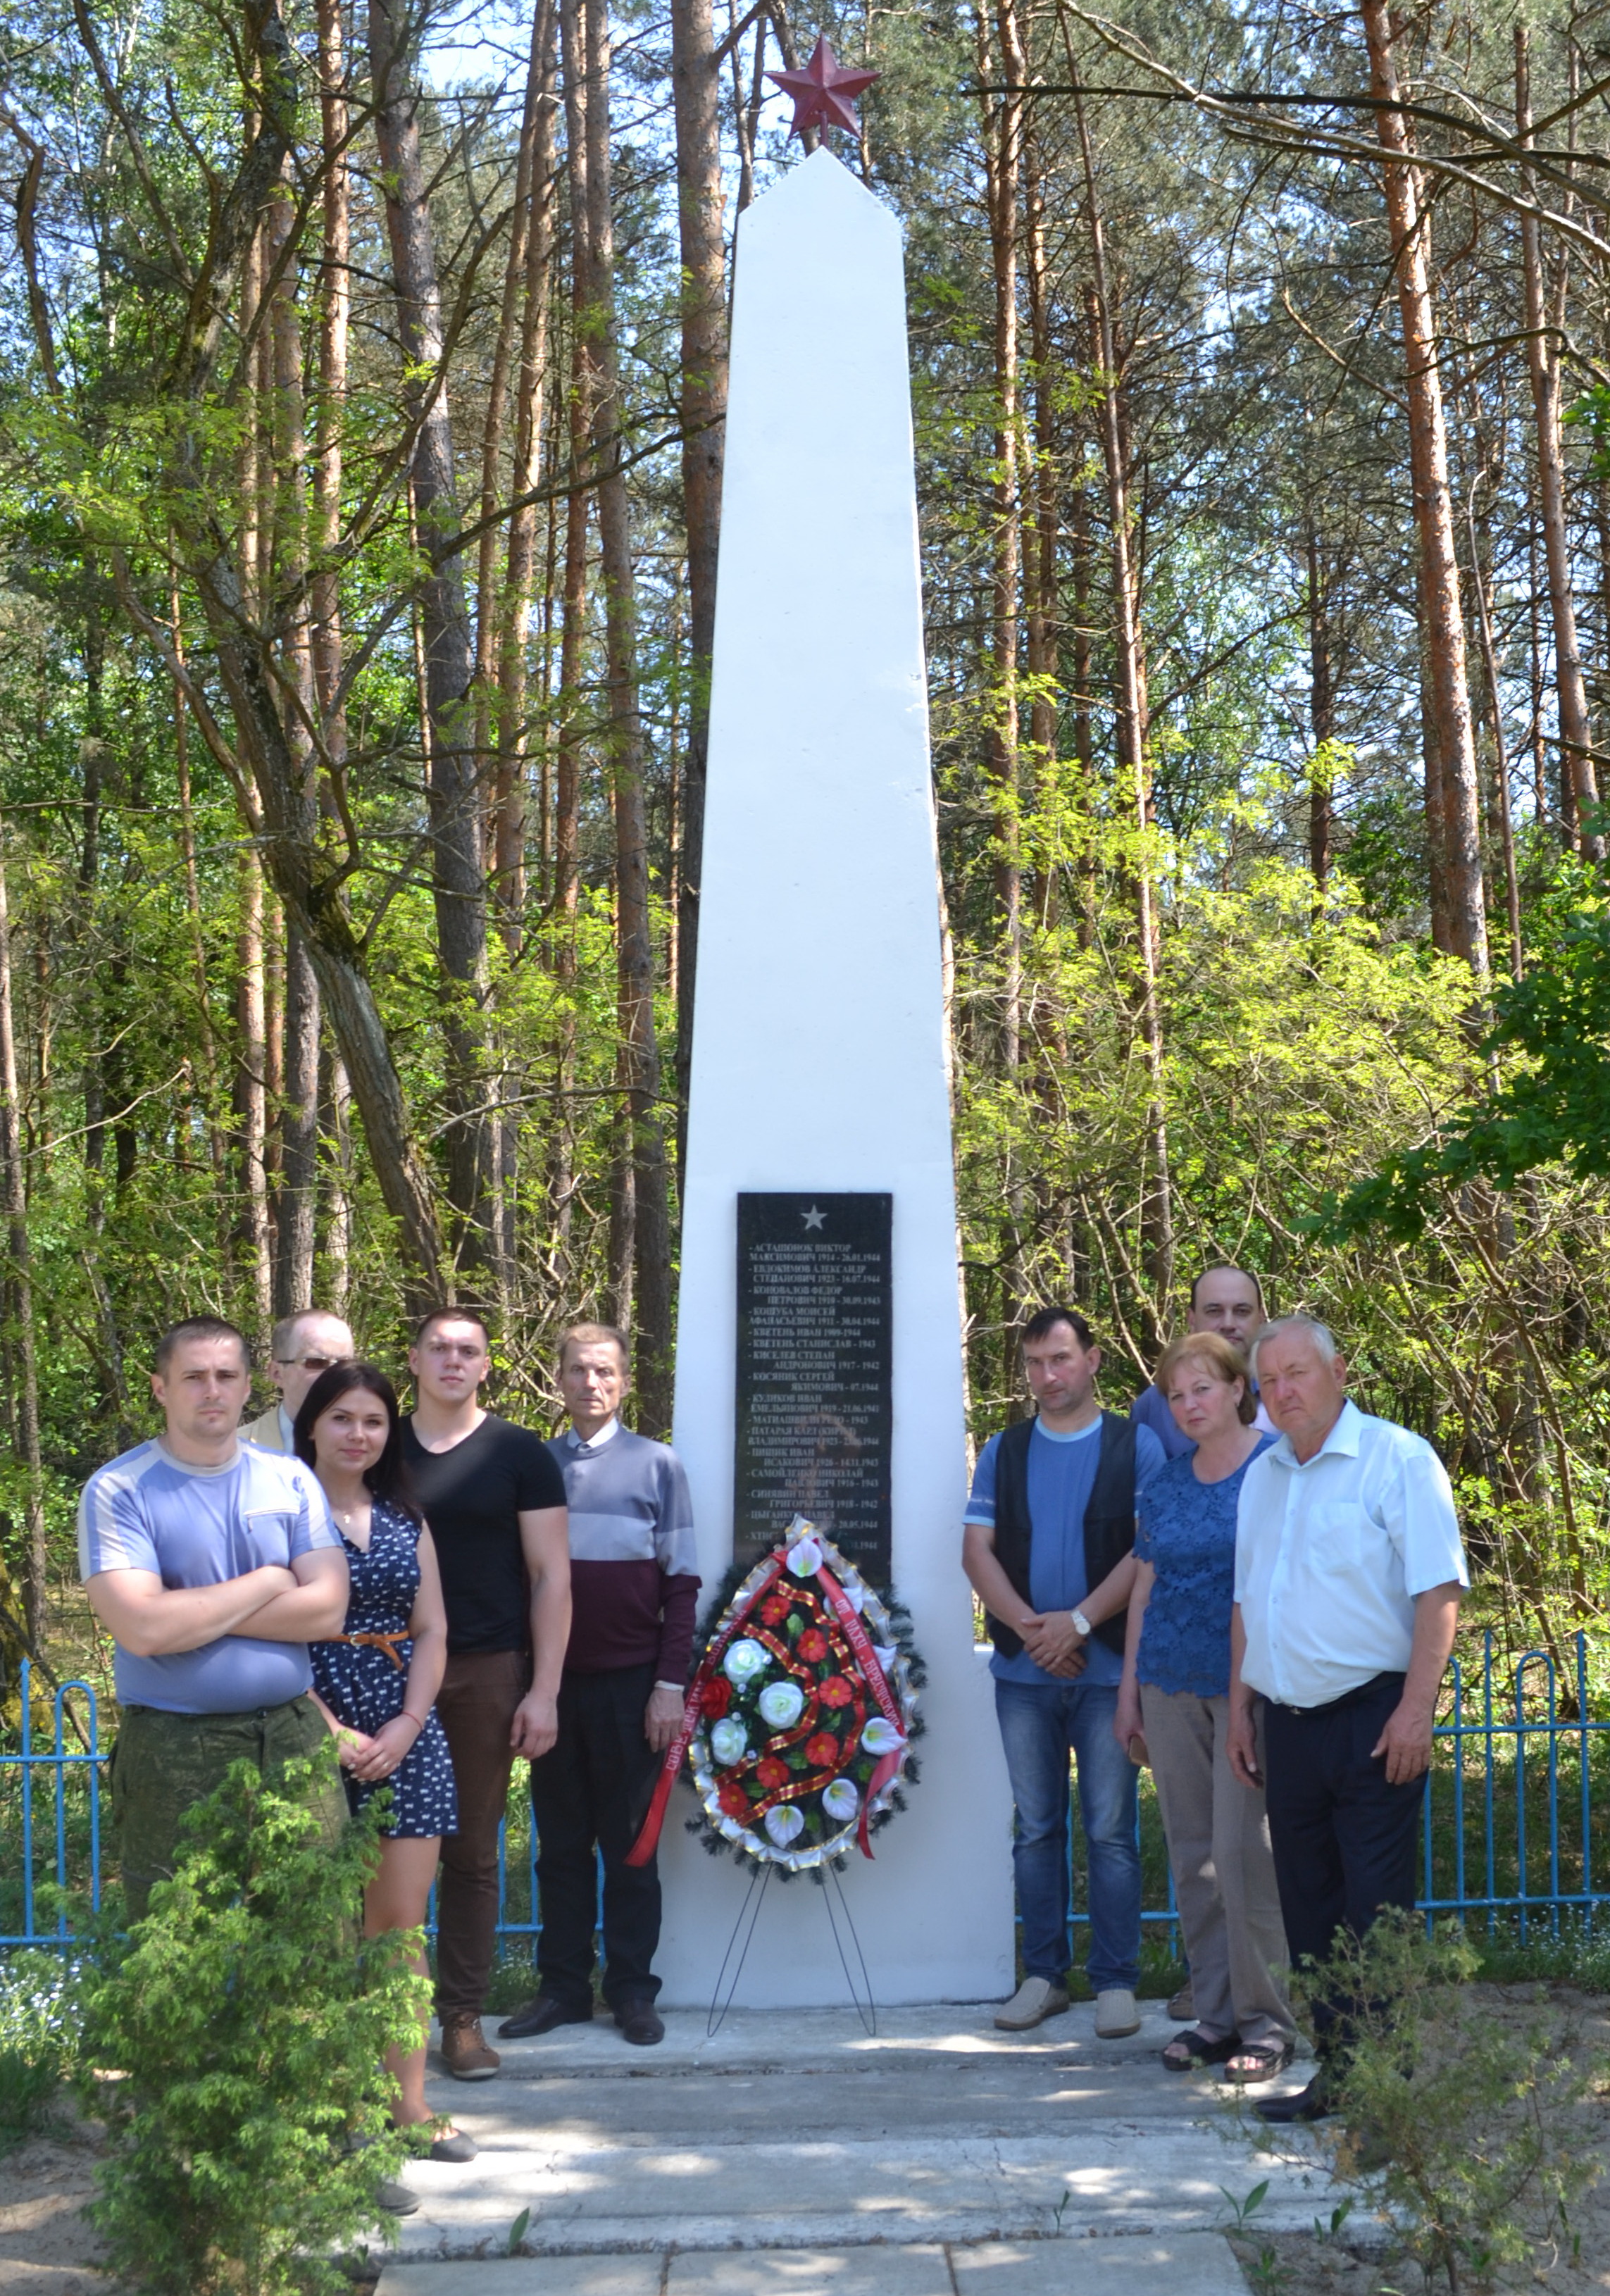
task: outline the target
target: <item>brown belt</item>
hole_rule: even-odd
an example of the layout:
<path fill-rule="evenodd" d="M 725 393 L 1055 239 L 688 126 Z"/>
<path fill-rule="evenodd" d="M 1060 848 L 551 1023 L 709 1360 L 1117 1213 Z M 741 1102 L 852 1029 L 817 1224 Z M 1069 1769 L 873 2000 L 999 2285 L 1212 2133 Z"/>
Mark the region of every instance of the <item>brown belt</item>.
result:
<path fill-rule="evenodd" d="M 407 1671 L 397 1645 L 411 1640 L 407 1631 L 388 1632 L 366 1632 L 337 1635 L 330 1639 L 354 1645 L 374 1646 L 384 1650 L 398 1672 Z"/>

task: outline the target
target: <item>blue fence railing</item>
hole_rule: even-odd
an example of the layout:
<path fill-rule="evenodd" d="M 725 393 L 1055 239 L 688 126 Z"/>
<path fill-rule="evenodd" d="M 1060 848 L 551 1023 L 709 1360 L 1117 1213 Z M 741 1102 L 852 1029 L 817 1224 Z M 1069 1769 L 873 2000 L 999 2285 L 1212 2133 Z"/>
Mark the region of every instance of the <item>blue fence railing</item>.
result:
<path fill-rule="evenodd" d="M 1557 1931 L 1564 1912 L 1591 1924 L 1596 1907 L 1610 1904 L 1610 1716 L 1594 1718 L 1586 1638 L 1580 1632 L 1570 1644 L 1565 1680 L 1548 1651 L 1532 1649 L 1507 1665 L 1486 1636 L 1479 1663 L 1456 1660 L 1445 1690 L 1425 1818 L 1420 1904 L 1429 1916 L 1450 1913 L 1483 1920 L 1489 1930 L 1512 1920 L 1524 1938 L 1540 1920 Z M 69 1946 L 102 1902 L 105 1756 L 95 1691 L 81 1680 L 60 1685 L 41 1726 L 26 1662 L 21 1675 L 21 1723 L 0 1742 L 0 1946 Z M 532 1843 L 522 1833 L 511 1843 L 506 1827 L 499 1853 L 499 1939 L 530 1940 L 540 1923 Z M 1173 1931 L 1177 1918 L 1154 1798 L 1143 1799 L 1142 1849 L 1154 1889 L 1144 1919 Z"/>

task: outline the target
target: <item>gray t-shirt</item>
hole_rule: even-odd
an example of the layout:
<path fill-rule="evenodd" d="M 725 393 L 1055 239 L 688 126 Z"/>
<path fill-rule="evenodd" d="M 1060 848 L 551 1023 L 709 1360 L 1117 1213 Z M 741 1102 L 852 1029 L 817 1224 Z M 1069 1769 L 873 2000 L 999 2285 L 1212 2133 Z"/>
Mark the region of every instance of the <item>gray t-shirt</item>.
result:
<path fill-rule="evenodd" d="M 156 1572 L 168 1589 L 217 1585 L 270 1563 L 285 1567 L 315 1549 L 340 1546 L 321 1488 L 309 1467 L 242 1441 L 233 1464 L 214 1470 L 185 1464 L 153 1439 L 119 1456 L 90 1477 L 78 1512 L 80 1577 L 119 1569 Z M 284 1703 L 310 1688 L 311 1674 L 307 1644 L 228 1635 L 189 1652 L 144 1658 L 116 1646 L 115 1681 L 118 1701 L 184 1713 L 242 1712 Z"/>

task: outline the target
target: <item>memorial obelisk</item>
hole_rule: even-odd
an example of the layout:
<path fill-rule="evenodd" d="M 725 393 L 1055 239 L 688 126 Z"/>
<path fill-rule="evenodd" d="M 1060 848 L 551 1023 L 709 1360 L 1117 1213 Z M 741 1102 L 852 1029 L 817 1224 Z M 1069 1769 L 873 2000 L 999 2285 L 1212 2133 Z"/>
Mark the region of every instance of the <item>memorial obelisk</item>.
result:
<path fill-rule="evenodd" d="M 962 1343 L 934 810 L 930 767 L 901 242 L 898 221 L 824 147 L 802 161 L 741 217 L 737 243 L 681 1269 L 674 1440 L 690 1476 L 707 1602 L 733 1559 L 735 1507 L 741 1553 L 780 1535 L 794 1506 L 817 1516 L 870 1578 L 893 1578 L 928 1669 L 920 1782 L 867 1860 L 852 1857 L 843 1883 L 876 1998 L 884 2004 L 1001 1998 L 1014 1988 L 1009 1793 L 959 1557 L 965 1471 Z M 743 1871 L 706 1853 L 678 1823 L 694 1806 L 678 1787 L 661 1841 L 666 1921 L 659 1961 L 668 2003 L 707 2005 L 747 1886 Z M 741 2006 L 850 2006 L 820 1889 L 804 1877 L 769 1887 L 735 1998 Z"/>

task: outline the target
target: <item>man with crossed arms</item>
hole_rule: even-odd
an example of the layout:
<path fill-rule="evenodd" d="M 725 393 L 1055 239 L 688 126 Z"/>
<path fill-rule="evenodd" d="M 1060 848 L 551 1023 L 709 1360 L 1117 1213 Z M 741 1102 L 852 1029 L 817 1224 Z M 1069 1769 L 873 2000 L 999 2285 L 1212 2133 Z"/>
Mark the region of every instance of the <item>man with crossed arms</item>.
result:
<path fill-rule="evenodd" d="M 347 1563 L 316 1478 L 297 1460 L 275 1456 L 239 1439 L 239 1423 L 251 1382 L 246 1345 L 238 1329 L 219 1318 L 201 1316 L 174 1325 L 159 1342 L 151 1386 L 165 1421 L 163 1434 L 115 1458 L 88 1480 L 78 1509 L 80 1570 L 94 1614 L 113 1638 L 120 1725 L 111 1762 L 111 1794 L 128 1915 L 143 1918 L 154 1882 L 172 1874 L 183 1817 L 244 1757 L 269 1776 L 289 1762 L 319 1756 L 329 1742 L 324 1718 L 311 1700 L 308 1643 L 341 1631 L 349 1592 Z M 332 1840 L 346 1821 L 345 1798 L 333 1775 L 315 1803 Z"/>

